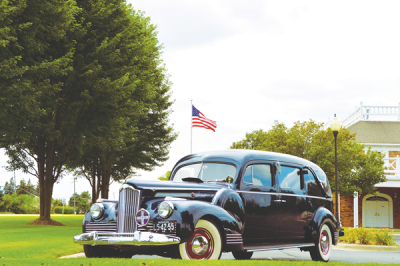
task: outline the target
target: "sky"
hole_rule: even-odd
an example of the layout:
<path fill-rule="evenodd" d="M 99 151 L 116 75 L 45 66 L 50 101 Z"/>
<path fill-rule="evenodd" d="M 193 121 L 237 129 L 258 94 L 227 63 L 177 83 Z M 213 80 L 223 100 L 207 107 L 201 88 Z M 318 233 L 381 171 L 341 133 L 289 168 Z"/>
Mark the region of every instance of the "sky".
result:
<path fill-rule="evenodd" d="M 139 171 L 141 178 L 155 179 L 171 169 L 177 160 L 190 153 L 191 119 L 191 103 L 208 118 L 217 121 L 217 132 L 200 128 L 192 128 L 192 152 L 227 149 L 236 141 L 243 139 L 246 133 L 261 129 L 269 130 L 276 119 L 291 127 L 295 121 L 314 120 L 318 122 L 326 122 L 336 114 L 339 120 L 343 120 L 360 105 L 400 106 L 400 15 L 400 1 L 239 1 L 229 0 L 193 1 L 173 0 L 139 0 L 130 2 L 135 9 L 143 11 L 157 27 L 159 41 L 164 46 L 162 58 L 170 76 L 172 96 L 174 100 L 170 122 L 179 137 L 170 146 L 170 159 L 150 172 Z M 53 198 L 69 198 L 74 191 L 72 177 L 70 173 L 54 186 Z M 78 177 L 75 190 L 79 193 L 90 189 L 89 181 Z M 0 187 L 14 175 L 0 167 Z M 110 198 L 117 198 L 120 184 L 112 184 Z M 7 157 L 0 151 L 0 166 L 7 166 Z M 30 177 L 16 170 L 17 183 L 22 178 Z"/>

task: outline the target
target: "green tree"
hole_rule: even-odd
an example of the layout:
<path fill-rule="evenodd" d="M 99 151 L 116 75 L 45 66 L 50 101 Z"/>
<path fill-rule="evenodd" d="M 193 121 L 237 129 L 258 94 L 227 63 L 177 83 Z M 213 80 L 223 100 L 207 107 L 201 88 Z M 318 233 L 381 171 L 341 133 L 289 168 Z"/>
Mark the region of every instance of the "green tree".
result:
<path fill-rule="evenodd" d="M 93 87 L 103 92 L 98 95 L 99 100 L 94 99 L 95 110 L 104 110 L 102 116 L 97 115 L 86 122 L 88 130 L 84 134 L 85 138 L 77 147 L 76 152 L 69 164 L 69 169 L 76 169 L 75 175 L 85 177 L 92 187 L 92 199 L 94 203 L 98 197 L 108 198 L 110 182 L 123 180 L 127 175 L 134 173 L 137 169 L 150 170 L 168 159 L 169 145 L 176 137 L 168 123 L 169 109 L 172 103 L 170 96 L 170 83 L 164 67 L 160 58 L 162 47 L 158 42 L 156 28 L 144 14 L 136 11 L 130 6 L 126 6 L 122 0 L 104 1 L 78 1 L 78 5 L 85 11 L 80 14 L 81 25 L 87 32 L 78 43 L 77 52 L 82 60 L 82 72 L 87 71 L 76 86 Z M 101 100 L 105 98 L 109 101 Z"/>
<path fill-rule="evenodd" d="M 111 174 L 115 180 L 135 168 L 150 169 L 168 158 L 168 145 L 176 136 L 167 124 L 170 104 L 170 84 L 160 57 L 161 47 L 157 41 L 155 28 L 143 14 L 135 11 L 122 0 L 23 0 L 19 1 L 3 1 L 0 5 L 0 88 L 0 146 L 6 149 L 11 167 L 19 169 L 38 177 L 40 188 L 40 220 L 50 220 L 53 185 L 63 176 L 67 166 L 71 169 L 81 166 L 84 171 L 102 178 L 99 182 L 93 178 L 93 184 L 101 184 L 102 196 L 107 197 Z M 87 170 L 95 165 L 96 171 Z"/>
<path fill-rule="evenodd" d="M 37 192 L 35 189 L 35 185 L 32 184 L 29 178 L 27 183 L 25 180 L 21 178 L 20 183 L 17 187 L 16 191 L 17 195 L 26 194 L 34 195 L 35 196 L 39 196 L 38 190 Z"/>
<path fill-rule="evenodd" d="M 34 214 L 39 212 L 39 200 L 36 196 L 25 194 L 17 195 L 17 193 L 13 193 L 12 195 L 6 195 L 3 197 L 3 201 L 0 203 L 2 207 L 8 210 L 17 214 Z"/>
<path fill-rule="evenodd" d="M 80 11 L 74 0 L 22 0 L 18 1 L 2 1 L 0 5 L 0 58 L 0 118 L 2 122 L 0 126 L 0 147 L 5 148 L 12 169 L 20 169 L 37 177 L 40 185 L 40 219 L 45 223 L 50 220 L 51 197 L 54 183 L 60 178 L 63 171 L 63 164 L 67 160 L 69 151 L 79 137 L 79 126 L 77 122 L 86 101 L 80 92 L 68 85 L 73 69 L 73 56 L 76 43 L 72 35 L 78 34 L 78 25 L 75 20 L 75 16 Z"/>
<path fill-rule="evenodd" d="M 9 195 L 13 194 L 15 192 L 14 179 L 12 178 L 10 178 L 10 182 L 6 182 L 3 190 L 4 192 L 4 194 Z"/>
<path fill-rule="evenodd" d="M 160 176 L 158 179 L 162 181 L 168 181 L 170 177 L 171 173 L 171 171 L 167 171 L 164 175 Z"/>
<path fill-rule="evenodd" d="M 84 212 L 88 210 L 91 204 L 90 205 L 89 200 L 91 200 L 91 196 L 89 192 L 88 191 L 84 191 L 86 192 L 83 192 L 79 195 L 78 193 L 74 193 L 70 198 L 69 201 L 68 206 L 73 207 L 74 207 L 74 196 L 75 198 L 75 209 L 76 213 L 79 213 Z"/>
<path fill-rule="evenodd" d="M 326 173 L 331 184 L 334 184 L 335 179 L 334 156 L 334 138 L 331 129 L 323 129 L 323 124 L 311 120 L 304 122 L 296 122 L 293 127 L 288 128 L 282 123 L 276 121 L 272 128 L 268 131 L 258 130 L 246 134 L 245 139 L 233 143 L 230 149 L 250 149 L 277 152 L 293 155 L 304 158 L 313 162 L 320 166 Z M 341 195 L 351 195 L 356 191 L 360 193 L 373 193 L 375 190 L 375 184 L 385 181 L 383 163 L 383 155 L 369 148 L 364 152 L 365 146 L 356 141 L 356 134 L 351 134 L 347 129 L 342 128 L 338 135 L 337 141 L 338 153 L 338 189 Z"/>

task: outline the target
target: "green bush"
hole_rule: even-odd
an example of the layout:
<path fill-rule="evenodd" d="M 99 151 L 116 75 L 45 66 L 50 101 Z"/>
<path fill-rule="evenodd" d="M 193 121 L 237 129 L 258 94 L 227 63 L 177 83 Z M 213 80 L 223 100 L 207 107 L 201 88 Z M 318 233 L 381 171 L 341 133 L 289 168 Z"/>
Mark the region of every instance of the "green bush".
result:
<path fill-rule="evenodd" d="M 32 195 L 26 194 L 16 195 L 18 194 L 14 193 L 10 195 L 8 194 L 3 196 L 2 201 L 0 204 L 5 210 L 10 211 L 17 214 L 38 214 L 40 210 L 40 203 L 39 198 Z"/>
<path fill-rule="evenodd" d="M 64 209 L 64 214 L 74 214 L 74 209 L 73 207 L 69 207 L 65 206 Z M 62 214 L 63 210 L 63 207 L 57 206 L 54 208 L 54 212 L 57 214 Z"/>
<path fill-rule="evenodd" d="M 354 244 L 378 245 L 396 246 L 394 238 L 393 230 L 389 230 L 388 228 L 384 229 L 376 230 L 371 230 L 361 227 L 359 228 L 344 228 L 345 235 L 342 237 L 340 237 L 340 241 L 345 243 Z"/>

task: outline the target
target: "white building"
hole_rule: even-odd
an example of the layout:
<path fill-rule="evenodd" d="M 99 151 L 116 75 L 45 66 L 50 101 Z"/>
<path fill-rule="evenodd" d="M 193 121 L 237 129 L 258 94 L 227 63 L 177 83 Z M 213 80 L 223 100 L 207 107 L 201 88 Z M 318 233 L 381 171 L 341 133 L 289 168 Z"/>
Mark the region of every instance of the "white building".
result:
<path fill-rule="evenodd" d="M 352 133 L 356 133 L 356 140 L 368 147 L 385 155 L 384 161 L 386 166 L 385 174 L 387 182 L 377 184 L 377 195 L 363 194 L 355 198 L 347 197 L 341 198 L 341 215 L 343 226 L 366 227 L 400 228 L 400 104 L 397 106 L 366 106 L 361 102 L 360 106 L 342 122 L 342 126 L 347 128 Z M 353 216 L 353 224 L 351 224 L 351 219 L 347 218 Z M 353 206 L 352 211 L 348 206 Z M 353 201 L 353 204 L 349 204 L 349 201 Z M 349 212 L 353 212 L 352 216 Z"/>

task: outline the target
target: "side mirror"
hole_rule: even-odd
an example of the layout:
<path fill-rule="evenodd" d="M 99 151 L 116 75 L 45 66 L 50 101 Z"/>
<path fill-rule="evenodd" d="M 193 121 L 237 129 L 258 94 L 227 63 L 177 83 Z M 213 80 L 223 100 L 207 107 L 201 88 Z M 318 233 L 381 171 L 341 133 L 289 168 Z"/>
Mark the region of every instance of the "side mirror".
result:
<path fill-rule="evenodd" d="M 304 175 L 308 174 L 308 170 L 304 169 L 303 168 L 302 172 Z"/>

